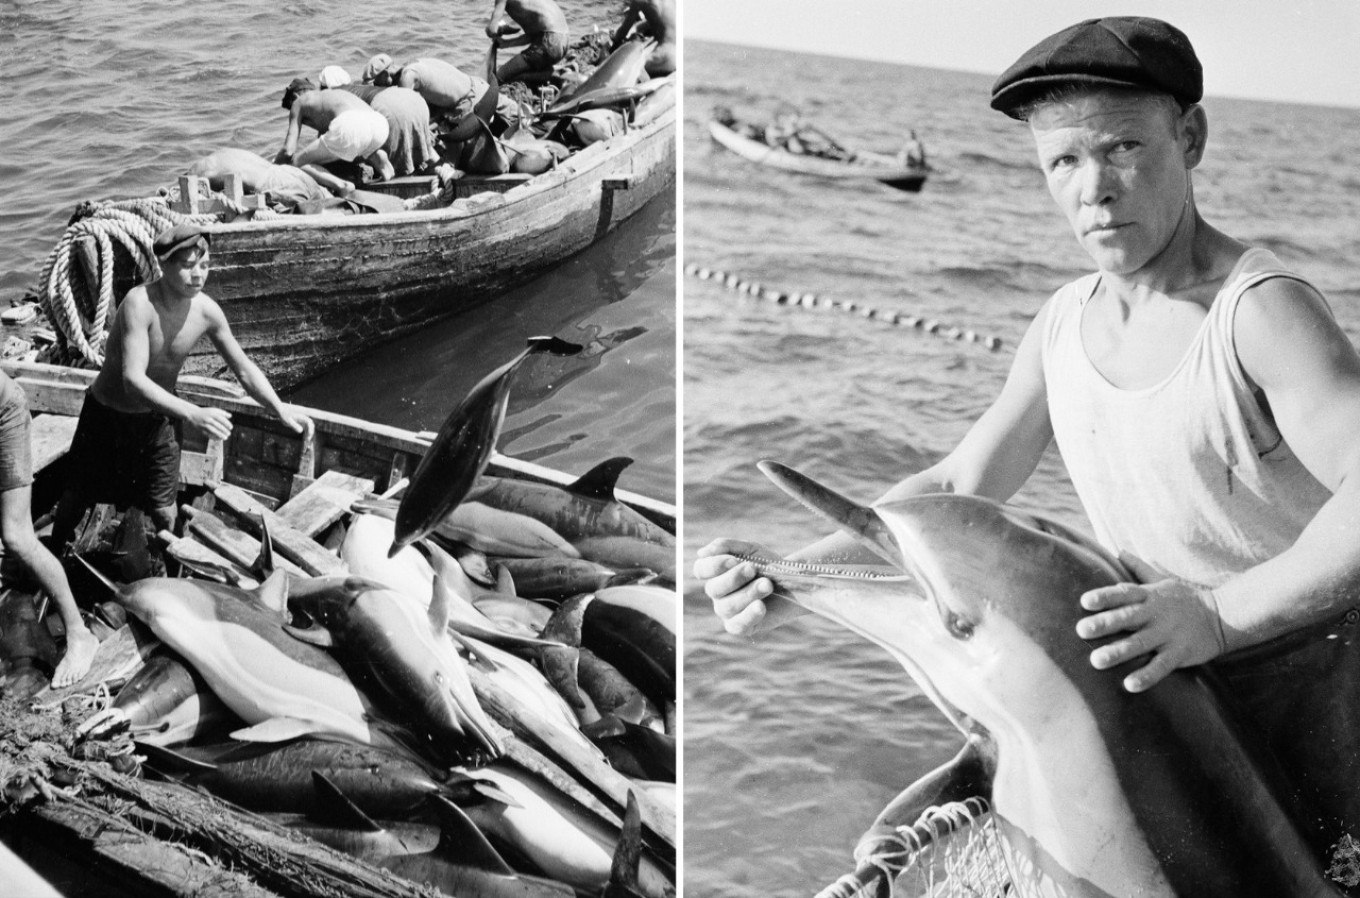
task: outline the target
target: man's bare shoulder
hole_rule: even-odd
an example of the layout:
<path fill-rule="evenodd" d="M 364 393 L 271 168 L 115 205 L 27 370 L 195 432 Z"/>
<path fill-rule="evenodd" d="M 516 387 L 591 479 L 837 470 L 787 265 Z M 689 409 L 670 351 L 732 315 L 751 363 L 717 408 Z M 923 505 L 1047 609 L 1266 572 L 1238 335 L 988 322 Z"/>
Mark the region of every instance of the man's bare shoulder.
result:
<path fill-rule="evenodd" d="M 1233 337 L 1239 359 L 1247 375 L 1260 386 L 1282 385 L 1321 367 L 1342 362 L 1349 368 L 1356 364 L 1356 351 L 1337 322 L 1325 298 L 1307 282 L 1291 277 L 1272 277 L 1245 290 L 1238 303 L 1233 320 Z"/>

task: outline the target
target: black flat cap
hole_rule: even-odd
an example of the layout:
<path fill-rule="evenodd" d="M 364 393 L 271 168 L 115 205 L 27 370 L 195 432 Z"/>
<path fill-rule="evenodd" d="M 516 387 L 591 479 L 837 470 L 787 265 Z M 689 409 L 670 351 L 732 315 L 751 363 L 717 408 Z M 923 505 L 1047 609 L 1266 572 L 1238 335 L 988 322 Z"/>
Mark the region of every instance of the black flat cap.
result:
<path fill-rule="evenodd" d="M 209 243 L 209 236 L 200 225 L 187 222 L 183 222 L 168 229 L 157 236 L 153 243 L 153 251 L 158 259 L 165 260 L 179 250 L 192 245 L 197 245 L 200 240 L 205 248 Z"/>
<path fill-rule="evenodd" d="M 1184 106 L 1199 102 L 1203 92 L 1202 67 L 1185 33 L 1158 19 L 1143 17 L 1107 17 L 1086 20 L 1044 39 L 1020 57 L 993 85 L 990 107 L 1017 119 L 1020 108 L 1057 85 L 1072 83 L 1140 88 L 1168 93 Z"/>

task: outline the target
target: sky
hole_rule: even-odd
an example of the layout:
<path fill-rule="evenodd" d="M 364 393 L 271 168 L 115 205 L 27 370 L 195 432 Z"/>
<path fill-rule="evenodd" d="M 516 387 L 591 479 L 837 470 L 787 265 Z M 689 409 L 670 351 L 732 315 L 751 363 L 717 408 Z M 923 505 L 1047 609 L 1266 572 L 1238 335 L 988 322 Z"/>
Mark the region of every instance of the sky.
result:
<path fill-rule="evenodd" d="M 1084 19 L 1108 15 L 1146 15 L 1166 20 L 1188 35 L 1205 69 L 1205 95 L 1360 107 L 1360 0 L 987 0 L 678 0 L 684 37 L 998 75 L 1039 39 Z"/>

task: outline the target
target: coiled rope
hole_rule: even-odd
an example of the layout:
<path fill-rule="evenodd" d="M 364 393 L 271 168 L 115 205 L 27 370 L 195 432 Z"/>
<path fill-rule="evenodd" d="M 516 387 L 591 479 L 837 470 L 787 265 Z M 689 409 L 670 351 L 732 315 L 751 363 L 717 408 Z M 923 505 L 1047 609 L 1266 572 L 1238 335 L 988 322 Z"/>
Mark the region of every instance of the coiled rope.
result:
<path fill-rule="evenodd" d="M 885 311 L 853 301 L 843 301 L 807 293 L 778 291 L 733 274 L 689 263 L 684 267 L 685 274 L 703 280 L 718 281 L 721 285 L 738 293 L 784 305 L 831 309 L 858 315 L 866 319 L 881 321 L 891 325 L 909 327 L 940 338 L 981 344 L 994 353 L 1002 348 L 1003 342 L 1000 337 L 979 335 L 975 330 L 951 326 L 923 316 L 892 311 Z"/>
<path fill-rule="evenodd" d="M 115 307 L 114 289 L 115 245 L 120 245 L 129 253 L 143 282 L 151 282 L 162 275 L 151 248 L 156 234 L 184 221 L 205 224 L 218 220 L 213 214 L 189 215 L 172 211 L 164 197 L 91 204 L 81 208 L 48 258 L 39 279 L 38 290 L 41 309 L 58 336 L 58 355 L 65 361 L 83 361 L 95 367 L 102 365 L 104 343 L 109 316 Z"/>

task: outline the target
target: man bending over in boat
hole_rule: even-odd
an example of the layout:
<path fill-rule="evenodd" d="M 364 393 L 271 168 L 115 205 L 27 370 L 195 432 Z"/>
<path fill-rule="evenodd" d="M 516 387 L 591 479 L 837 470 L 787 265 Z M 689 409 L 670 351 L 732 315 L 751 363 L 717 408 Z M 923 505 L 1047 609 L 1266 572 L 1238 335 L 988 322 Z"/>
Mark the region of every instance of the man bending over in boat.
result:
<path fill-rule="evenodd" d="M 33 576 L 39 587 L 55 600 L 64 625 L 66 645 L 64 654 L 53 674 L 51 686 L 59 688 L 78 682 L 89 669 L 99 641 L 84 624 L 61 562 L 38 540 L 34 531 L 31 507 L 33 475 L 32 466 L 31 421 L 24 390 L 4 372 L 0 370 L 0 540 L 5 558 L 13 557 Z"/>
<path fill-rule="evenodd" d="M 163 271 L 160 279 L 132 288 L 119 305 L 106 341 L 104 362 L 85 399 L 69 455 L 70 480 L 60 500 L 53 525 L 53 542 L 60 551 L 73 537 L 76 524 L 90 503 L 102 501 L 136 506 L 149 514 L 158 530 L 172 530 L 176 521 L 180 454 L 175 423 L 187 423 L 212 438 L 227 440 L 233 428 L 229 411 L 200 407 L 175 395 L 180 369 L 194 346 L 204 336 L 210 340 L 248 394 L 296 433 L 311 432 L 311 420 L 283 404 L 258 366 L 248 358 L 234 336 L 219 305 L 203 290 L 210 268 L 209 239 L 199 226 L 187 223 L 174 226 L 156 238 L 153 248 Z"/>
<path fill-rule="evenodd" d="M 1355 684 L 1325 680 L 1354 637 L 1328 635 L 1355 617 L 1360 601 L 1360 356 L 1319 291 L 1266 248 L 1250 246 L 1209 225 L 1199 209 L 1191 175 L 1204 157 L 1209 132 L 1200 64 L 1186 35 L 1164 22 L 1143 17 L 1110 17 L 1083 21 L 1040 42 L 999 77 L 992 90 L 991 107 L 1027 125 L 1049 193 L 1097 270 L 1059 288 L 1033 318 L 998 398 L 947 456 L 889 490 L 880 502 L 943 491 L 1007 501 L 1022 487 L 1054 440 L 1097 537 L 1140 581 L 1086 591 L 1075 634 L 1086 640 L 1112 639 L 1089 654 L 1092 666 L 1103 671 L 1133 661 L 1120 682 L 1129 692 L 1144 692 L 1177 669 L 1204 664 L 1271 640 L 1272 665 L 1295 677 L 1284 703 L 1271 685 L 1229 662 L 1215 665 L 1291 777 L 1306 778 L 1335 761 L 1326 753 L 1360 746 L 1345 692 Z M 798 609 L 772 596 L 773 583 L 734 555 L 744 544 L 720 540 L 702 549 L 694 567 L 728 632 L 748 634 L 796 616 Z M 1333 795 L 1319 785 L 1316 819 L 1360 823 L 1360 795 L 1348 787 Z M 1328 720 L 1340 728 L 1336 737 L 1320 738 L 1299 720 Z M 818 544 L 818 554 L 851 541 L 834 535 Z"/>
<path fill-rule="evenodd" d="M 653 38 L 659 45 L 653 49 L 645 65 L 645 70 L 651 77 L 663 77 L 674 72 L 676 67 L 676 33 L 675 6 L 672 0 L 630 0 L 624 19 L 612 38 L 612 48 L 617 49 L 630 37 L 629 32 L 636 26 L 635 34 Z"/>
<path fill-rule="evenodd" d="M 564 13 L 553 0 L 496 0 L 485 30 L 488 37 L 499 47 L 506 48 L 527 45 L 523 51 L 501 65 L 497 71 L 497 78 L 501 84 L 517 81 L 544 80 L 551 74 L 554 64 L 563 59 L 569 48 L 569 27 Z"/>
<path fill-rule="evenodd" d="M 345 91 L 321 90 L 309 80 L 297 77 L 284 90 L 282 105 L 290 114 L 284 146 L 275 159 L 276 163 L 304 167 L 315 163 L 368 161 L 382 181 L 393 177 L 393 168 L 383 148 L 390 132 L 387 119 L 358 97 Z M 314 128 L 319 136 L 300 151 L 297 147 L 302 125 Z"/>

